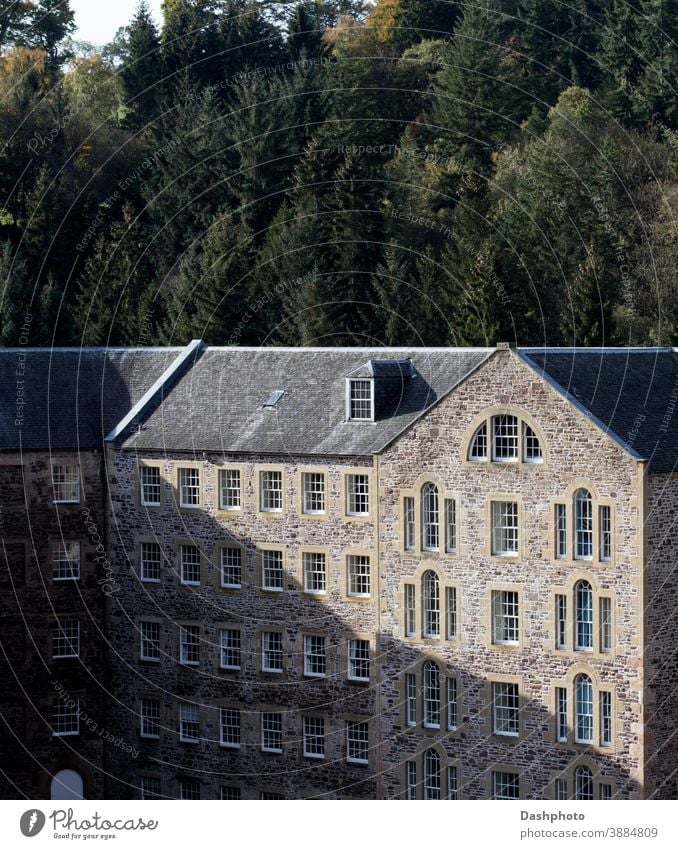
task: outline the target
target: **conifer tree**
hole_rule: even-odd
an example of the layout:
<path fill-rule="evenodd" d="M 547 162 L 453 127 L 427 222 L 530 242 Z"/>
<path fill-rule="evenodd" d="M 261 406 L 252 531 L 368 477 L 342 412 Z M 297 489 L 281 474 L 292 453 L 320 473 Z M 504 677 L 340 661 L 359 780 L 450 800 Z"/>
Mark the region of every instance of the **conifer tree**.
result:
<path fill-rule="evenodd" d="M 130 127 L 137 131 L 150 123 L 157 117 L 160 101 L 162 78 L 162 66 L 159 35 L 146 0 L 141 0 L 126 31 L 123 63 L 120 73 L 125 89 L 127 101 L 127 122 Z"/>
<path fill-rule="evenodd" d="M 27 311 L 32 293 L 26 266 L 22 259 L 14 250 L 10 242 L 6 240 L 0 247 L 0 345 L 8 347 L 17 346 L 23 317 Z"/>

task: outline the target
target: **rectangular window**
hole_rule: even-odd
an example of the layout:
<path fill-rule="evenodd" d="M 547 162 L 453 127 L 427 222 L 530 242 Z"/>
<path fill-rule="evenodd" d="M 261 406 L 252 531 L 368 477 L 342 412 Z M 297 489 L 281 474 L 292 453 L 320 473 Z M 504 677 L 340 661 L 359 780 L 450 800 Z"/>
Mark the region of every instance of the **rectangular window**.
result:
<path fill-rule="evenodd" d="M 318 677 L 322 677 L 326 675 L 326 661 L 325 636 L 304 635 L 304 674 L 307 676 Z"/>
<path fill-rule="evenodd" d="M 159 582 L 161 578 L 161 552 L 160 545 L 155 542 L 142 542 L 140 545 L 140 579 L 145 582 Z"/>
<path fill-rule="evenodd" d="M 76 465 L 52 465 L 53 499 L 55 503 L 79 503 L 80 499 L 80 486 L 79 467 Z"/>
<path fill-rule="evenodd" d="M 599 800 L 612 800 L 612 785 L 605 783 L 599 783 Z"/>
<path fill-rule="evenodd" d="M 413 674 L 405 674 L 405 702 L 406 724 L 409 726 L 415 726 L 417 721 L 416 718 L 417 696 L 416 676 Z"/>
<path fill-rule="evenodd" d="M 555 785 L 555 799 L 563 801 L 568 799 L 567 780 L 562 778 L 557 778 Z"/>
<path fill-rule="evenodd" d="M 194 779 L 181 779 L 179 783 L 180 790 L 179 795 L 181 800 L 200 800 L 200 782 Z"/>
<path fill-rule="evenodd" d="M 564 559 L 567 555 L 567 509 L 565 504 L 555 504 L 555 546 L 557 559 Z"/>
<path fill-rule="evenodd" d="M 242 549 L 235 547 L 224 547 L 220 549 L 221 583 L 221 587 L 231 589 L 240 589 L 242 577 Z"/>
<path fill-rule="evenodd" d="M 200 585 L 201 560 L 200 550 L 196 545 L 180 545 L 180 579 L 182 584 L 191 585 Z"/>
<path fill-rule="evenodd" d="M 369 598 L 371 593 L 370 559 L 369 556 L 357 555 L 348 555 L 347 560 L 348 582 L 348 597 Z"/>
<path fill-rule="evenodd" d="M 260 791 L 259 796 L 259 800 L 284 800 L 284 795 L 278 792 L 264 791 Z"/>
<path fill-rule="evenodd" d="M 457 636 L 457 592 L 456 587 L 446 587 L 446 609 L 447 631 L 447 641 L 455 640 Z"/>
<path fill-rule="evenodd" d="M 495 734 L 507 736 L 519 736 L 519 693 L 518 684 L 514 683 L 494 682 L 492 686 L 493 694 L 493 730 Z"/>
<path fill-rule="evenodd" d="M 448 730 L 453 731 L 457 729 L 458 725 L 458 695 L 457 678 L 447 678 L 447 703 L 448 725 Z"/>
<path fill-rule="evenodd" d="M 219 472 L 219 506 L 221 510 L 239 510 L 241 507 L 241 481 L 240 470 L 236 469 L 221 469 Z"/>
<path fill-rule="evenodd" d="M 52 550 L 53 576 L 53 581 L 72 580 L 78 580 L 80 576 L 80 542 L 65 542 L 65 543 L 54 546 Z"/>
<path fill-rule="evenodd" d="M 406 761 L 407 787 L 407 800 L 416 800 L 417 796 L 417 768 L 416 761 Z"/>
<path fill-rule="evenodd" d="M 178 468 L 179 486 L 180 506 L 190 508 L 200 507 L 200 470 L 196 468 Z"/>
<path fill-rule="evenodd" d="M 412 637 L 416 635 L 416 605 L 415 584 L 404 584 L 405 608 L 405 637 Z"/>
<path fill-rule="evenodd" d="M 599 508 L 600 560 L 603 561 L 610 561 L 612 556 L 612 538 L 611 515 L 611 510 L 610 506 L 604 505 Z"/>
<path fill-rule="evenodd" d="M 283 496 L 282 471 L 262 471 L 260 474 L 260 503 L 262 512 L 282 512 L 283 506 Z"/>
<path fill-rule="evenodd" d="M 568 739 L 568 723 L 567 700 L 567 689 L 563 687 L 557 687 L 555 692 L 556 694 L 556 734 L 558 742 L 563 742 L 567 743 Z"/>
<path fill-rule="evenodd" d="M 369 516 L 369 476 L 366 474 L 350 474 L 346 476 L 346 511 L 348 516 Z"/>
<path fill-rule="evenodd" d="M 239 709 L 222 707 L 220 710 L 220 743 L 223 747 L 230 748 L 240 748 L 241 742 L 241 721 Z"/>
<path fill-rule="evenodd" d="M 448 791 L 447 798 L 449 800 L 458 800 L 458 774 L 456 766 L 449 766 L 447 770 Z"/>
<path fill-rule="evenodd" d="M 350 379 L 348 391 L 349 392 L 348 417 L 351 420 L 366 420 L 371 421 L 373 417 L 372 386 L 372 381 L 368 379 Z"/>
<path fill-rule="evenodd" d="M 303 473 L 303 511 L 305 514 L 320 515 L 325 513 L 325 475 L 322 473 Z"/>
<path fill-rule="evenodd" d="M 197 705 L 188 703 L 180 703 L 180 741 L 194 743 L 198 743 L 200 739 L 199 714 L 199 710 Z"/>
<path fill-rule="evenodd" d="M 518 504 L 514 502 L 492 502 L 492 553 L 499 556 L 514 555 L 518 553 Z"/>
<path fill-rule="evenodd" d="M 567 647 L 567 597 L 563 594 L 556 594 L 555 599 L 556 638 L 556 648 L 564 651 Z"/>
<path fill-rule="evenodd" d="M 611 598 L 607 597 L 601 597 L 599 601 L 600 609 L 600 651 L 603 653 L 610 653 L 612 650 L 612 607 Z"/>
<path fill-rule="evenodd" d="M 613 735 L 612 730 L 612 696 L 611 692 L 605 691 L 601 691 L 600 696 L 600 724 L 601 746 L 609 748 L 612 744 Z"/>
<path fill-rule="evenodd" d="M 228 786 L 220 786 L 220 800 L 241 800 L 242 796 L 241 789 L 240 787 Z"/>
<path fill-rule="evenodd" d="M 305 716 L 303 719 L 303 753 L 306 758 L 323 759 L 325 756 L 325 741 L 324 718 L 320 717 L 309 717 Z"/>
<path fill-rule="evenodd" d="M 241 668 L 241 632 L 237 629 L 221 629 L 220 633 L 221 653 L 221 667 L 225 669 L 238 670 Z"/>
<path fill-rule="evenodd" d="M 519 799 L 519 775 L 515 773 L 500 771 L 496 771 L 492 773 L 493 793 L 493 799 Z"/>
<path fill-rule="evenodd" d="M 54 659 L 63 658 L 78 657 L 80 652 L 80 623 L 78 619 L 64 619 L 56 622 L 52 631 L 52 656 Z"/>
<path fill-rule="evenodd" d="M 158 738 L 160 734 L 160 702 L 156 699 L 142 698 L 140 702 L 140 732 L 142 737 Z"/>
<path fill-rule="evenodd" d="M 493 417 L 492 421 L 493 427 L 493 461 L 506 462 L 516 461 L 519 459 L 518 432 L 518 417 L 510 415 L 499 415 Z"/>
<path fill-rule="evenodd" d="M 519 599 L 517 591 L 492 591 L 493 622 L 493 644 L 519 645 Z"/>
<path fill-rule="evenodd" d="M 346 721 L 346 728 L 347 750 L 347 761 L 353 763 L 368 764 L 369 738 L 368 722 L 362 721 Z"/>
<path fill-rule="evenodd" d="M 160 467 L 154 466 L 141 466 L 139 470 L 140 472 L 140 486 L 141 504 L 144 506 L 160 506 L 161 498 Z"/>
<path fill-rule="evenodd" d="M 445 499 L 445 550 L 449 553 L 455 553 L 457 549 L 456 506 L 456 501 L 453 499 Z"/>
<path fill-rule="evenodd" d="M 278 712 L 262 712 L 261 717 L 262 750 L 268 752 L 282 753 L 282 714 Z"/>
<path fill-rule="evenodd" d="M 161 798 L 161 783 L 160 778 L 152 776 L 143 776 L 140 780 L 140 795 L 142 800 L 151 800 Z"/>
<path fill-rule="evenodd" d="M 403 501 L 404 519 L 404 549 L 407 551 L 415 551 L 415 501 L 413 497 L 405 497 Z"/>
<path fill-rule="evenodd" d="M 261 550 L 262 568 L 262 588 L 267 591 L 278 592 L 283 591 L 283 552 L 275 550 Z"/>
<path fill-rule="evenodd" d="M 186 625 L 184 626 L 179 626 L 180 650 L 180 663 L 187 665 L 198 665 L 200 653 L 200 625 Z"/>
<path fill-rule="evenodd" d="M 304 580 L 304 591 L 309 594 L 323 595 L 326 594 L 327 588 L 326 558 L 325 553 L 311 552 L 303 552 L 302 557 Z"/>
<path fill-rule="evenodd" d="M 79 721 L 80 717 L 79 698 L 77 697 L 64 700 L 57 700 L 53 702 L 52 711 L 52 736 L 73 736 L 79 734 Z"/>
<path fill-rule="evenodd" d="M 278 632 L 262 632 L 262 671 L 267 672 L 279 673 L 283 672 L 283 654 L 282 633 Z"/>
<path fill-rule="evenodd" d="M 140 624 L 140 659 L 157 661 L 160 660 L 160 623 L 154 622 L 142 621 Z"/>
<path fill-rule="evenodd" d="M 349 680 L 364 681 L 369 681 L 370 675 L 370 645 L 368 640 L 360 639 L 353 639 L 349 641 L 349 655 L 348 676 Z"/>

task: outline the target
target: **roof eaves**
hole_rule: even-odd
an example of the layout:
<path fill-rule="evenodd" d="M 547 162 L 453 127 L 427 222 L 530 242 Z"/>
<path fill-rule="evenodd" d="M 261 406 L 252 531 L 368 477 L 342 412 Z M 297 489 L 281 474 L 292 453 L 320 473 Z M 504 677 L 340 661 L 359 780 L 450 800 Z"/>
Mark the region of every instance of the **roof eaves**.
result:
<path fill-rule="evenodd" d="M 520 349 L 515 352 L 517 356 L 595 425 L 609 438 L 633 458 L 638 461 L 647 462 L 649 458 L 642 456 L 636 451 L 614 431 L 593 413 L 582 403 L 541 367 L 528 356 L 527 351 L 543 353 L 544 350 L 552 352 L 557 349 Z M 572 352 L 573 349 L 563 349 L 563 351 Z M 581 349 L 590 351 L 592 349 Z"/>
<path fill-rule="evenodd" d="M 106 443 L 112 441 L 119 437 L 131 423 L 141 415 L 144 410 L 155 398 L 164 387 L 178 372 L 191 356 L 197 352 L 206 349 L 202 340 L 198 339 L 192 341 L 182 349 L 179 355 L 131 409 L 126 415 L 105 438 Z"/>

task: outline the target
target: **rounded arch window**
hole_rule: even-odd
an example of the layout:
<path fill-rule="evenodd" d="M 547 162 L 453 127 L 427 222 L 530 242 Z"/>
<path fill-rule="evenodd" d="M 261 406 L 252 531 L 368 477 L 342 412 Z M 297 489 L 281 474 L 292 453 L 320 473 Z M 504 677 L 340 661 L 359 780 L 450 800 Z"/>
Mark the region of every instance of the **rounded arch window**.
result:
<path fill-rule="evenodd" d="M 423 618 L 423 637 L 438 638 L 440 635 L 440 584 L 438 576 L 435 572 L 429 570 L 424 573 L 422 580 Z"/>
<path fill-rule="evenodd" d="M 489 460 L 496 463 L 522 462 L 528 464 L 542 464 L 544 457 L 541 441 L 534 428 L 518 415 L 510 413 L 501 413 L 489 417 L 478 426 L 470 441 L 467 458 L 470 462 L 485 462 Z"/>
<path fill-rule="evenodd" d="M 427 551 L 439 551 L 440 529 L 439 498 L 438 487 L 432 483 L 428 482 L 423 485 L 421 501 L 422 505 L 422 548 Z"/>
<path fill-rule="evenodd" d="M 440 800 L 441 796 L 441 762 L 439 753 L 434 749 L 429 749 L 425 752 L 424 759 L 424 799 L 429 800 Z"/>
<path fill-rule="evenodd" d="M 50 800 L 75 800 L 84 798 L 84 792 L 83 779 L 79 773 L 70 769 L 65 769 L 58 772 L 53 776 L 50 787 Z"/>
<path fill-rule="evenodd" d="M 593 800 L 594 796 L 593 787 L 593 777 L 592 772 L 588 766 L 580 766 L 576 768 L 574 776 L 575 780 L 575 800 Z"/>
<path fill-rule="evenodd" d="M 579 674 L 575 679 L 576 731 L 575 741 L 579 743 L 593 743 L 593 685 L 590 677 L 585 674 Z"/>
<path fill-rule="evenodd" d="M 587 489 L 582 488 L 576 491 L 574 498 L 575 526 L 575 558 L 590 560 L 593 555 L 593 502 L 591 494 Z"/>
<path fill-rule="evenodd" d="M 439 669 L 436 663 L 432 661 L 425 661 L 423 668 L 423 706 L 424 726 L 436 728 L 440 727 L 440 710 L 441 706 L 440 677 Z"/>
<path fill-rule="evenodd" d="M 593 590 L 591 584 L 585 580 L 581 580 L 576 583 L 574 590 L 575 612 L 575 649 L 579 651 L 593 651 L 593 619 L 594 615 L 593 608 Z"/>

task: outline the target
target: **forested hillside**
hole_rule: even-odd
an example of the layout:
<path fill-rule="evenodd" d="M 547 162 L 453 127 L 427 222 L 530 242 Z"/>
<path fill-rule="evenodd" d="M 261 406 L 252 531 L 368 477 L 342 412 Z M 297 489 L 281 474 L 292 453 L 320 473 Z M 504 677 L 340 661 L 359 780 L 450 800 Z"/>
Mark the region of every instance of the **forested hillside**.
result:
<path fill-rule="evenodd" d="M 378 2 L 256 2 L 252 0 L 165 0 L 163 21 L 156 25 L 144 3 L 111 43 L 98 48 L 73 41 L 73 14 L 64 0 L 0 3 L 0 343 L 121 345 L 180 344 L 198 336 L 213 344 L 318 344 L 481 345 L 503 340 L 522 345 L 669 344 L 678 343 L 678 232 L 678 0 L 382 0 Z"/>

